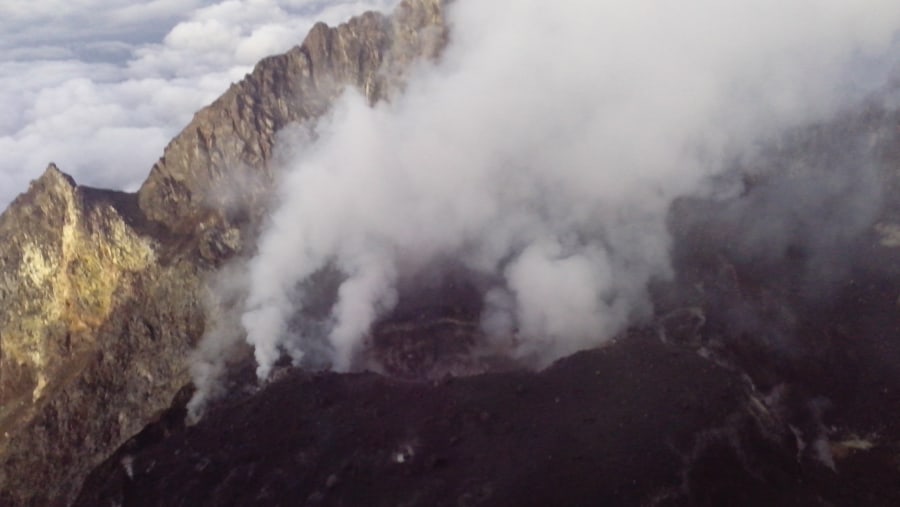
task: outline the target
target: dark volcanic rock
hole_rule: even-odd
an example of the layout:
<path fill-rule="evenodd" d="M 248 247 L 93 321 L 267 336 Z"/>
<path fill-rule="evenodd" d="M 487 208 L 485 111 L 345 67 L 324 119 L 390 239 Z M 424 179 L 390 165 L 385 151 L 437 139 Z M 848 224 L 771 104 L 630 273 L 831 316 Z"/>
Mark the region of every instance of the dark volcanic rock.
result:
<path fill-rule="evenodd" d="M 703 309 L 671 313 L 649 328 L 628 334 L 607 347 L 565 358 L 542 372 L 513 371 L 423 382 L 397 380 L 369 373 L 347 374 L 287 372 L 256 395 L 226 402 L 211 410 L 200 424 L 185 429 L 180 423 L 184 405 L 175 405 L 167 422 L 153 424 L 97 468 L 86 482 L 76 505 L 166 506 L 319 504 L 324 505 L 745 505 L 895 505 L 900 499 L 900 426 L 897 369 L 878 366 L 897 358 L 897 347 L 890 334 L 874 335 L 854 346 L 842 343 L 826 348 L 826 354 L 796 359 L 780 384 L 760 392 L 751 380 L 783 361 L 776 351 L 762 350 L 749 376 L 738 365 L 743 351 L 716 349 L 719 331 Z M 882 306 L 877 292 L 862 291 L 856 309 L 865 312 L 872 303 L 871 318 L 900 318 Z M 836 382 L 816 385 L 818 366 L 829 367 Z M 874 367 L 861 383 L 853 370 L 861 363 Z M 431 328 L 422 326 L 420 340 L 427 341 Z M 860 330 L 845 319 L 850 334 Z M 846 383 L 844 392 L 829 387 Z M 855 393 L 853 401 L 840 393 Z"/>
<path fill-rule="evenodd" d="M 89 479 L 76 505 L 171 506 L 266 505 L 635 505 L 682 493 L 683 466 L 705 454 L 704 446 L 739 459 L 733 443 L 715 433 L 733 418 L 747 417 L 747 438 L 763 438 L 748 409 L 752 394 L 739 376 L 686 350 L 661 344 L 652 333 L 632 337 L 614 346 L 565 359 L 542 373 L 510 372 L 427 383 L 400 382 L 371 374 L 350 375 L 293 373 L 271 385 L 255 397 L 213 410 L 201 423 L 146 446 L 123 448 Z M 743 492 L 750 498 L 766 498 L 775 485 L 764 482 L 772 473 L 766 468 L 760 477 L 747 480 Z M 780 447 L 775 460 L 764 465 L 776 470 L 794 467 L 792 452 Z M 766 436 L 780 438 L 787 436 L 773 431 Z"/>
<path fill-rule="evenodd" d="M 667 505 L 811 505 L 895 505 L 900 498 L 897 463 L 896 433 L 862 437 L 841 433 L 815 435 L 818 413 L 805 397 L 784 386 L 763 396 L 745 376 L 680 346 L 661 342 L 654 328 L 632 333 L 607 348 L 576 354 L 539 373 L 519 371 L 420 383 L 395 380 L 372 374 L 288 373 L 254 396 L 220 405 L 196 426 L 185 428 L 178 423 L 183 410 L 176 405 L 168 422 L 157 422 L 124 446 L 90 476 L 75 505 L 167 506 L 318 505 Z"/>
<path fill-rule="evenodd" d="M 789 301 L 772 280 L 766 291 L 738 265 L 704 272 L 703 287 L 716 297 L 700 306 L 671 311 L 645 330 L 632 332 L 604 349 L 576 354 L 539 373 L 517 371 L 426 382 L 401 381 L 367 373 L 347 375 L 289 372 L 256 395 L 218 405 L 197 427 L 180 426 L 182 407 L 176 404 L 169 422 L 152 425 L 98 468 L 87 481 L 76 505 L 404 505 L 865 505 L 888 506 L 900 502 L 900 420 L 897 330 L 900 324 L 894 296 L 900 287 L 900 278 L 858 271 L 854 282 L 838 293 L 833 313 L 826 320 Z M 716 300 L 733 297 L 758 306 L 763 294 L 803 321 L 818 321 L 818 328 L 800 326 L 794 339 L 812 349 L 791 355 L 753 335 L 742 335 L 743 347 L 728 340 L 742 324 L 724 319 Z M 433 327 L 404 325 L 403 332 L 427 341 Z M 900 264 L 897 252 L 879 251 L 880 257 Z"/>

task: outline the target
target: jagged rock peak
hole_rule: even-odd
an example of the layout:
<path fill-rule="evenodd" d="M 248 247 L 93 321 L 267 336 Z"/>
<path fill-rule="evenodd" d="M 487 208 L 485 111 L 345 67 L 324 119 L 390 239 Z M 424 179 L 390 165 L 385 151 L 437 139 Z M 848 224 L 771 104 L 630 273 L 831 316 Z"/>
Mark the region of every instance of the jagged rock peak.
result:
<path fill-rule="evenodd" d="M 198 230 L 242 228 L 258 222 L 272 186 L 275 134 L 289 124 L 313 121 L 327 112 L 333 99 L 347 87 L 355 87 L 373 102 L 385 97 L 402 86 L 406 69 L 417 58 L 435 58 L 446 43 L 446 29 L 443 17 L 444 0 L 405 0 L 390 17 L 370 11 L 334 28 L 320 23 L 314 26 L 302 44 L 284 54 L 264 59 L 240 82 L 231 86 L 223 96 L 197 113 L 191 122 L 167 147 L 139 192 L 140 207 L 148 218 L 163 225 L 170 233 L 191 236 Z"/>
<path fill-rule="evenodd" d="M 53 207 L 53 203 L 60 204 L 64 201 L 69 202 L 61 208 L 72 210 L 74 204 L 75 194 L 78 187 L 73 177 L 59 169 L 57 165 L 51 162 L 39 177 L 31 181 L 26 192 L 19 195 L 14 200 L 0 216 L 5 217 L 11 214 L 15 215 L 32 209 L 36 206 L 46 211 Z M 8 217 L 5 221 L 9 221 Z"/>
<path fill-rule="evenodd" d="M 191 268 L 165 267 L 159 263 L 159 243 L 133 227 L 134 219 L 123 212 L 136 207 L 136 195 L 81 186 L 52 163 L 0 216 L 0 435 L 0 506 L 65 504 L 88 468 L 137 429 L 188 380 L 181 358 L 199 332 L 185 333 L 185 323 L 200 314 L 194 293 L 198 285 Z M 160 291 L 169 293 L 165 298 L 153 294 Z"/>
<path fill-rule="evenodd" d="M 60 170 L 54 162 L 50 162 L 39 180 L 65 183 L 74 188 L 78 186 L 72 176 Z"/>

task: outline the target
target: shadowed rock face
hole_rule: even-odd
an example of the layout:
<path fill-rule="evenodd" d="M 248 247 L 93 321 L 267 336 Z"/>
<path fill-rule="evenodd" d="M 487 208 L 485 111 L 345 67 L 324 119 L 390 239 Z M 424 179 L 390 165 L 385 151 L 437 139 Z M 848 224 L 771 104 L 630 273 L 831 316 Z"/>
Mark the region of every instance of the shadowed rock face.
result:
<path fill-rule="evenodd" d="M 291 373 L 254 397 L 213 410 L 200 424 L 149 445 L 125 448 L 91 477 L 76 505 L 164 505 L 178 506 L 323 504 L 328 505 L 582 505 L 589 498 L 600 504 L 636 505 L 680 484 L 680 464 L 694 445 L 697 429 L 720 424 L 743 402 L 746 387 L 737 376 L 689 352 L 664 345 L 653 337 L 636 337 L 625 344 L 568 358 L 539 375 L 522 372 L 453 379 L 433 384 L 396 381 L 371 374 L 348 375 Z M 668 389 L 658 389 L 657 379 L 669 379 Z"/>
<path fill-rule="evenodd" d="M 317 24 L 300 47 L 260 62 L 250 75 L 205 109 L 171 142 L 138 193 L 131 194 L 81 187 L 53 165 L 0 216 L 0 505 L 68 505 L 88 470 L 165 409 L 188 380 L 186 356 L 204 332 L 204 279 L 223 261 L 251 250 L 272 184 L 275 134 L 290 123 L 314 120 L 326 112 L 331 101 L 347 87 L 356 87 L 373 102 L 402 85 L 404 70 L 415 58 L 436 56 L 445 39 L 441 3 L 437 0 L 408 0 L 390 17 L 370 12 L 334 29 Z"/>

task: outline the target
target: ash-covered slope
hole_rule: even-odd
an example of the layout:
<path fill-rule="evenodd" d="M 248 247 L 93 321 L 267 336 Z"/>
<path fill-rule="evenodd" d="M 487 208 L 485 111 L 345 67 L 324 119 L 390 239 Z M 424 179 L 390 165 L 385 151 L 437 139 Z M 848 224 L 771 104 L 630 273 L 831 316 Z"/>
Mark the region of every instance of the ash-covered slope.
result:
<path fill-rule="evenodd" d="M 193 121 L 172 141 L 137 195 L 81 187 L 53 165 L 0 216 L 0 505 L 68 505 L 89 470 L 167 407 L 180 389 L 189 383 L 186 356 L 204 332 L 204 280 L 224 260 L 251 249 L 272 183 L 271 163 L 275 133 L 289 123 L 313 119 L 325 112 L 331 99 L 347 86 L 357 86 L 374 102 L 402 83 L 405 68 L 418 57 L 434 57 L 445 36 L 440 1 L 409 0 L 402 3 L 392 17 L 370 12 L 334 29 L 317 24 L 300 47 L 260 62 L 251 74 L 194 117 Z"/>
<path fill-rule="evenodd" d="M 415 59 L 436 57 L 446 38 L 441 0 L 408 0 L 400 4 L 391 17 L 370 11 L 335 28 L 320 23 L 313 27 L 303 43 L 284 54 L 264 59 L 243 81 L 234 85 L 210 106 L 197 113 L 191 123 L 169 145 L 138 193 L 140 208 L 149 219 L 165 225 L 171 234 L 196 236 L 201 241 L 231 227 L 239 228 L 256 223 L 265 209 L 273 175 L 270 165 L 277 132 L 290 123 L 317 118 L 325 113 L 334 99 L 348 86 L 354 86 L 372 102 L 382 99 L 402 84 L 406 70 Z"/>
<path fill-rule="evenodd" d="M 722 425 L 750 399 L 740 377 L 687 351 L 663 344 L 651 335 L 631 337 L 622 344 L 568 358 L 539 374 L 523 372 L 450 379 L 433 383 L 414 383 L 392 380 L 368 373 L 347 375 L 291 373 L 252 398 L 213 410 L 201 423 L 159 442 L 127 445 L 89 479 L 76 505 L 183 506 L 258 505 L 636 505 L 678 490 L 682 465 L 697 457 L 692 455 L 698 446 L 726 443 L 711 430 Z M 744 438 L 760 438 L 749 419 Z M 791 455 L 779 456 L 791 466 Z"/>
<path fill-rule="evenodd" d="M 696 312 L 671 313 L 653 326 L 627 334 L 610 346 L 563 359 L 545 371 L 496 373 L 423 383 L 389 379 L 374 374 L 286 373 L 259 393 L 217 406 L 197 426 L 183 427 L 184 405 L 176 405 L 165 420 L 145 429 L 90 475 L 75 505 L 171 506 L 336 505 L 535 505 L 797 505 L 888 506 L 900 501 L 900 485 L 897 481 L 898 437 L 896 397 L 880 391 L 864 394 L 854 403 L 828 407 L 801 384 L 802 375 L 761 392 L 741 369 L 686 344 L 716 341 L 714 330 L 696 319 Z M 829 366 L 843 368 L 860 366 L 845 346 L 833 348 Z M 853 383 L 853 390 L 875 387 L 839 370 L 834 379 Z M 877 387 L 899 393 L 900 381 L 877 379 Z M 803 358 L 793 366 L 822 365 L 816 358 Z M 775 360 L 777 355 L 768 351 L 755 359 Z"/>

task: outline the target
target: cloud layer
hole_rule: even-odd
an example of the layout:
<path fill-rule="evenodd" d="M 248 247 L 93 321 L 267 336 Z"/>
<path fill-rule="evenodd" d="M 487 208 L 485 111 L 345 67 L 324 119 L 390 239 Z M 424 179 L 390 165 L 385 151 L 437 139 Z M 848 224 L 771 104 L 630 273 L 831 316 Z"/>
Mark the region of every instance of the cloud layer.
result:
<path fill-rule="evenodd" d="M 666 213 L 676 197 L 708 193 L 709 179 L 736 161 L 752 157 L 756 147 L 787 129 L 824 119 L 861 90 L 849 70 L 859 63 L 885 61 L 900 24 L 900 5 L 893 1 L 704 0 L 675 4 L 643 0 L 628 3 L 526 0 L 458 1 L 451 6 L 452 43 L 440 63 L 420 70 L 403 96 L 370 109 L 359 95 L 349 91 L 317 127 L 316 142 L 307 144 L 284 170 L 281 201 L 249 267 L 243 324 L 264 378 L 283 353 L 299 362 L 325 338 L 335 369 L 350 369 L 371 325 L 393 308 L 406 281 L 450 259 L 491 284 L 484 296 L 483 329 L 510 355 L 537 364 L 601 343 L 650 311 L 646 290 L 649 280 L 670 276 Z M 344 275 L 323 336 L 316 336 L 300 321 L 311 275 L 332 267 Z"/>
<path fill-rule="evenodd" d="M 284 51 L 299 43 L 316 20 L 336 23 L 367 9 L 389 10 L 396 0 L 223 0 L 155 0 L 138 3 L 122 0 L 33 1 L 9 0 L 0 5 L 0 108 L 0 209 L 4 207 L 53 161 L 84 184 L 120 189 L 136 189 L 169 140 L 187 124 L 194 112 L 222 93 L 231 82 L 239 80 L 261 57 Z"/>

